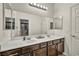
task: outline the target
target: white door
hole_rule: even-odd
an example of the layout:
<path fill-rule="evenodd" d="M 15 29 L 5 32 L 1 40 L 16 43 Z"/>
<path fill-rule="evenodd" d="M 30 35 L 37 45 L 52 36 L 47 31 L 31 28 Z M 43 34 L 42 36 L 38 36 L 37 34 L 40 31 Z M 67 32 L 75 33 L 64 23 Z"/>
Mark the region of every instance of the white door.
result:
<path fill-rule="evenodd" d="M 72 27 L 71 25 L 72 29 L 71 27 L 72 31 L 72 36 L 71 34 L 72 42 L 72 46 L 71 44 L 72 50 L 72 55 L 75 56 L 79 56 L 79 5 L 75 5 L 77 6 L 72 7 L 72 18 L 71 16 L 72 20 L 71 23 L 72 21 Z"/>

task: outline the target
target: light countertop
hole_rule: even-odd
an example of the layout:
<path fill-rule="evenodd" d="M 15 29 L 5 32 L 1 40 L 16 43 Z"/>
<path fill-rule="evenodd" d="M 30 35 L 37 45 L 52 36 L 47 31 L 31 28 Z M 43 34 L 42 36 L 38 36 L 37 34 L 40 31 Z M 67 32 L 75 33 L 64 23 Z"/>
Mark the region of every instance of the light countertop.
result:
<path fill-rule="evenodd" d="M 9 50 L 22 47 L 27 46 L 28 46 L 40 43 L 49 41 L 54 40 L 61 39 L 59 38 L 64 38 L 64 35 L 53 35 L 50 37 L 48 37 L 41 39 L 32 38 L 31 40 L 27 40 L 23 41 L 22 39 L 20 40 L 12 40 L 1 43 L 0 42 L 1 49 L 0 47 L 0 52 Z"/>

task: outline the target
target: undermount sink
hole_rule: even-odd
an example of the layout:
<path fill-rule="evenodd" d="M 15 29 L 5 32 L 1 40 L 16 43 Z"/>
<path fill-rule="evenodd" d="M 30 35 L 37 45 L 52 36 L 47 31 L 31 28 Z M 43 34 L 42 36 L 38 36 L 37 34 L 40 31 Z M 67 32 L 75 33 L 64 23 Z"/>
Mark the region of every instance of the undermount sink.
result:
<path fill-rule="evenodd" d="M 46 37 L 44 36 L 40 36 L 36 37 L 36 39 L 42 39 Z"/>

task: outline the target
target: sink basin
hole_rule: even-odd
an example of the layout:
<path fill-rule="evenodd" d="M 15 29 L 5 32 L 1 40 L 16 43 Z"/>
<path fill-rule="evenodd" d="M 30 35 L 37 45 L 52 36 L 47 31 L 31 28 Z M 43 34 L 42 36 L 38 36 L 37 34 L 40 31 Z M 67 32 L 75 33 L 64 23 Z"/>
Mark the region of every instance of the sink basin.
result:
<path fill-rule="evenodd" d="M 43 39 L 47 37 L 44 36 L 37 36 L 36 39 Z"/>

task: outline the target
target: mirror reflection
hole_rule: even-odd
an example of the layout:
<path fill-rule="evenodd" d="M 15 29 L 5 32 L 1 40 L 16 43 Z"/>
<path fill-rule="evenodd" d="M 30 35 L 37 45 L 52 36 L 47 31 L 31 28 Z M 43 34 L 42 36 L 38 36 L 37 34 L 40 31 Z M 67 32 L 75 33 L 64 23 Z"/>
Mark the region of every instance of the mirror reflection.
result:
<path fill-rule="evenodd" d="M 63 29 L 63 16 L 58 16 L 60 17 L 55 17 L 54 20 L 54 29 Z"/>
<path fill-rule="evenodd" d="M 38 8 L 36 8 L 31 6 L 30 7 L 28 3 L 24 4 L 26 3 L 4 3 L 4 29 L 6 32 L 5 31 L 5 36 L 10 38 L 11 36 L 11 39 L 15 37 L 22 36 L 38 35 L 43 34 L 51 34 L 48 32 L 52 30 L 53 32 L 53 29 L 62 29 L 62 19 L 60 18 L 55 18 L 55 19 L 52 17 L 50 16 L 53 16 L 53 13 L 49 12 L 51 7 L 48 7 L 52 4 L 47 3 L 49 4 L 44 3 L 46 4 L 39 3 L 40 6 L 45 6 L 42 8 L 45 8 L 45 10 Z M 8 36 L 7 34 L 8 32 Z"/>

